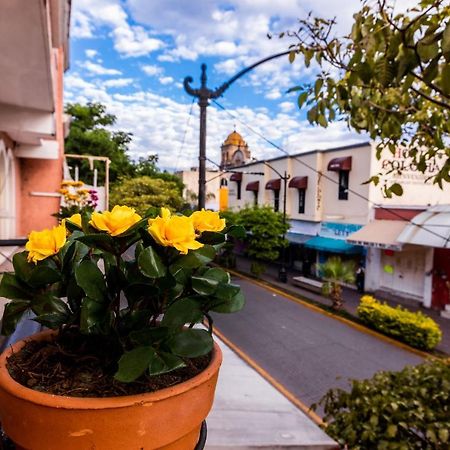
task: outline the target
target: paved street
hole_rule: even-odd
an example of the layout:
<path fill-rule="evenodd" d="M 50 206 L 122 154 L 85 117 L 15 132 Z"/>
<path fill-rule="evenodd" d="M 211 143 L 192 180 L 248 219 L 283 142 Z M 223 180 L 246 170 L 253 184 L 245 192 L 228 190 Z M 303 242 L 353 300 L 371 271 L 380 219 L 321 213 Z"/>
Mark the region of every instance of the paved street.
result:
<path fill-rule="evenodd" d="M 308 405 L 318 401 L 329 388 L 348 386 L 348 378 L 369 378 L 378 370 L 400 370 L 406 365 L 413 365 L 422 362 L 421 357 L 357 330 L 339 321 L 310 309 L 246 280 L 235 278 L 234 282 L 241 285 L 247 301 L 245 308 L 238 313 L 230 315 L 215 314 L 215 324 L 224 336 L 254 360 L 266 371 L 304 403 Z"/>

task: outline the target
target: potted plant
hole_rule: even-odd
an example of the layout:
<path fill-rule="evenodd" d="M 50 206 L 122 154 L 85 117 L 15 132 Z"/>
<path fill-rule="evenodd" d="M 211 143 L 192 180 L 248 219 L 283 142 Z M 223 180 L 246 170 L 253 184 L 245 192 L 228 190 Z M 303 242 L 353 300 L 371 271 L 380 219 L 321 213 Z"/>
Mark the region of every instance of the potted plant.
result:
<path fill-rule="evenodd" d="M 6 433 L 18 446 L 32 450 L 135 449 L 193 449 L 198 439 L 201 424 L 211 408 L 221 357 L 220 349 L 213 341 L 211 311 L 229 313 L 243 308 L 244 299 L 239 287 L 231 283 L 228 272 L 207 266 L 225 240 L 226 233 L 240 233 L 238 228 L 225 229 L 225 222 L 218 213 L 201 210 L 189 216 L 172 215 L 165 207 L 155 219 L 139 216 L 133 209 L 125 206 L 115 206 L 111 211 L 76 214 L 52 229 L 30 233 L 25 251 L 13 257 L 14 273 L 4 274 L 0 284 L 0 295 L 10 299 L 3 317 L 2 334 L 11 335 L 24 312 L 31 310 L 36 315 L 35 320 L 50 329 L 14 345 L 0 357 L 0 421 Z M 205 321 L 206 327 L 195 327 Z"/>

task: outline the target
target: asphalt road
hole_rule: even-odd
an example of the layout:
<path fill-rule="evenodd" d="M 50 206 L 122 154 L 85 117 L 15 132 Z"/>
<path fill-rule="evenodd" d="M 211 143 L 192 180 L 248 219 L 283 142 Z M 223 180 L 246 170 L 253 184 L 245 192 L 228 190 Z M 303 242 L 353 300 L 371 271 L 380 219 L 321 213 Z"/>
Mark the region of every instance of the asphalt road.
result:
<path fill-rule="evenodd" d="M 415 365 L 423 361 L 421 357 L 358 330 L 346 324 L 294 302 L 265 288 L 237 277 L 233 282 L 240 284 L 246 298 L 246 305 L 242 311 L 232 314 L 214 314 L 215 325 L 222 334 L 249 356 L 262 368 L 305 404 L 309 406 L 320 399 L 328 389 L 336 387 L 348 388 L 348 379 L 360 379 L 369 378 L 378 370 L 400 370 L 407 365 Z"/>

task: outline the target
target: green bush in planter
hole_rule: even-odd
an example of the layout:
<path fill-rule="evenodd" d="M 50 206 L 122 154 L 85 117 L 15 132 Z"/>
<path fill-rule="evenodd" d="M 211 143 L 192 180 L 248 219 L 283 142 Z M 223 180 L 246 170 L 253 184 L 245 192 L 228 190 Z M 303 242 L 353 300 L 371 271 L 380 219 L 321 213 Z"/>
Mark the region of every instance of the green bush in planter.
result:
<path fill-rule="evenodd" d="M 407 343 L 416 348 L 430 350 L 434 348 L 442 339 L 442 333 L 438 325 L 434 320 L 420 312 L 412 312 L 399 306 L 394 308 L 384 303 L 379 302 L 371 296 L 366 295 L 361 298 L 361 300 L 356 312 L 363 322 L 387 335 L 389 335 Z"/>
<path fill-rule="evenodd" d="M 350 392 L 339 389 L 330 390 L 320 402 L 324 407 L 325 415 L 324 420 L 328 424 L 325 430 L 328 434 L 346 448 L 354 450 L 448 450 L 450 446 L 450 363 L 435 359 L 414 367 L 407 367 L 399 372 L 379 372 L 371 379 L 359 381 L 354 379 Z"/>

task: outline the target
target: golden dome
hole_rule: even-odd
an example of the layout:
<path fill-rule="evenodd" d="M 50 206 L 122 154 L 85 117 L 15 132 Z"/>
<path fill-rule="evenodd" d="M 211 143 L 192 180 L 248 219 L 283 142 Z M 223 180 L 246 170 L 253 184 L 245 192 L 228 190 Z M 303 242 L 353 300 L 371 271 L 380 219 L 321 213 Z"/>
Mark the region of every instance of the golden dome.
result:
<path fill-rule="evenodd" d="M 240 134 L 235 131 L 233 131 L 227 138 L 224 143 L 223 145 L 230 145 L 241 146 L 245 146 L 247 145 Z"/>

